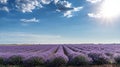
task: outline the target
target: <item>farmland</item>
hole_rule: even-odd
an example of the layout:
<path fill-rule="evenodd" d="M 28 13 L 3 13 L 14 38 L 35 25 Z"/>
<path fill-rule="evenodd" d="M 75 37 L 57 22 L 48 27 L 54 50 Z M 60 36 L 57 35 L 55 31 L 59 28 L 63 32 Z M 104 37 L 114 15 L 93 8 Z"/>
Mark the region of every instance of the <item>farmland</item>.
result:
<path fill-rule="evenodd" d="M 120 64 L 120 45 L 118 44 L 72 44 L 62 45 L 64 44 L 57 45 L 59 44 L 53 45 L 49 44 L 47 45 L 9 45 L 1 45 L 0 48 L 0 65 L 7 65 L 12 65 L 11 67 L 15 65 L 17 65 L 16 67 L 22 66 L 29 67 L 33 67 L 37 66 L 44 67 L 66 67 L 64 66 L 71 67 L 103 67 L 118 67 L 120 66 L 115 64 Z"/>

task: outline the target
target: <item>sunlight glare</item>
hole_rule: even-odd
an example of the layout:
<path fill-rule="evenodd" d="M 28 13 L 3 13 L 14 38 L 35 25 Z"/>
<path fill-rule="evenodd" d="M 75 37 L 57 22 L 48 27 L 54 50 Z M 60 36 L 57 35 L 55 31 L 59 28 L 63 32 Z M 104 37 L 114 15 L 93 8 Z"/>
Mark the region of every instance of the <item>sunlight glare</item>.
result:
<path fill-rule="evenodd" d="M 117 17 L 120 15 L 120 0 L 104 0 L 101 6 L 100 13 L 102 15 L 102 19 L 103 18 L 109 19 Z"/>

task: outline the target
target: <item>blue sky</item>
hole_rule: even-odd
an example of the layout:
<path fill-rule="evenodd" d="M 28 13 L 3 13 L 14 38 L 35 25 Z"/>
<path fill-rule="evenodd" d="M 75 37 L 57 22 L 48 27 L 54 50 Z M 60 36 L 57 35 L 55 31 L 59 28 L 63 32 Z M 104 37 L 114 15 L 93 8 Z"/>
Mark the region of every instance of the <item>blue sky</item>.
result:
<path fill-rule="evenodd" d="M 113 2 L 109 3 L 105 0 L 0 0 L 0 43 L 2 44 L 25 43 L 61 43 L 59 44 L 68 43 L 66 44 L 73 43 L 71 44 L 78 43 L 120 43 L 120 25 L 119 21 L 120 15 L 119 17 L 120 12 L 119 8 L 117 9 L 112 9 L 120 6 L 120 5 L 115 5 L 117 2 L 120 3 L 120 1 Z M 107 8 L 108 5 L 112 5 L 108 7 Z"/>

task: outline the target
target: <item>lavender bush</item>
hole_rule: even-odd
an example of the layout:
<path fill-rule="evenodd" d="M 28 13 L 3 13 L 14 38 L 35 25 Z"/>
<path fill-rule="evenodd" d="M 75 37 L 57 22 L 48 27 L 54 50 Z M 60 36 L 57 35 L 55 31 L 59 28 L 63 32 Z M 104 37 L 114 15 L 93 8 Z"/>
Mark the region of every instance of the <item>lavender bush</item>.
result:
<path fill-rule="evenodd" d="M 67 47 L 65 45 L 64 48 L 66 52 L 67 56 L 68 54 L 69 60 L 69 64 L 72 65 L 85 65 L 90 63 L 91 59 L 83 54 L 79 53 L 80 52 L 75 52 Z"/>
<path fill-rule="evenodd" d="M 64 53 L 63 47 L 61 46 L 60 45 L 56 53 L 52 56 L 50 58 L 48 61 L 48 66 L 54 67 L 58 67 L 61 66 L 66 65 L 69 59 L 68 58 Z"/>
<path fill-rule="evenodd" d="M 27 56 L 24 61 L 24 65 L 36 66 L 39 65 L 44 65 L 47 61 L 50 55 L 51 55 L 55 52 L 56 52 L 57 47 L 56 47 L 49 49 L 49 50 L 42 53 L 36 52 L 29 54 L 31 56 Z"/>
<path fill-rule="evenodd" d="M 115 62 L 118 64 L 120 64 L 120 54 L 116 53 L 114 56 Z"/>
<path fill-rule="evenodd" d="M 23 64 L 23 59 L 25 59 L 21 56 L 17 55 L 12 55 L 14 56 L 9 57 L 7 61 L 8 61 L 8 64 L 13 65 L 19 65 Z"/>
<path fill-rule="evenodd" d="M 4 60 L 1 56 L 0 58 L 0 64 L 3 64 L 4 62 Z"/>
<path fill-rule="evenodd" d="M 44 65 L 45 62 L 43 58 L 37 57 L 32 57 L 24 61 L 24 65 L 27 66 L 35 66 L 40 65 Z"/>
<path fill-rule="evenodd" d="M 93 64 L 107 64 L 111 63 L 111 59 L 107 56 L 105 54 L 99 53 L 89 53 L 88 56 L 92 58 L 93 62 Z"/>
<path fill-rule="evenodd" d="M 9 46 L 0 46 L 0 64 L 10 64 L 15 65 L 24 64 L 33 66 L 40 65 L 45 65 L 47 64 L 48 66 L 55 67 L 69 65 L 78 65 L 95 64 L 108 64 L 115 63 L 120 64 L 120 45 L 106 44 L 108 45 L 104 44 L 97 44 L 99 45 L 91 44 L 84 44 L 78 45 L 80 44 L 66 45 L 51 45 L 47 44 L 49 45 L 23 45 L 17 46 L 19 45 Z"/>

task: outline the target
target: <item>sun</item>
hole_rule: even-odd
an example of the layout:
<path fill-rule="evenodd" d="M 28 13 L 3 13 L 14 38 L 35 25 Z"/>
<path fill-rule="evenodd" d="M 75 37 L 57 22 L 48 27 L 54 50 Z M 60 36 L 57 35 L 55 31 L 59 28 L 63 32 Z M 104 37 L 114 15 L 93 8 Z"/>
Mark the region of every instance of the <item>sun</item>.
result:
<path fill-rule="evenodd" d="M 100 13 L 102 17 L 102 18 L 111 19 L 119 16 L 120 14 L 120 0 L 104 0 L 101 5 L 100 9 Z"/>

